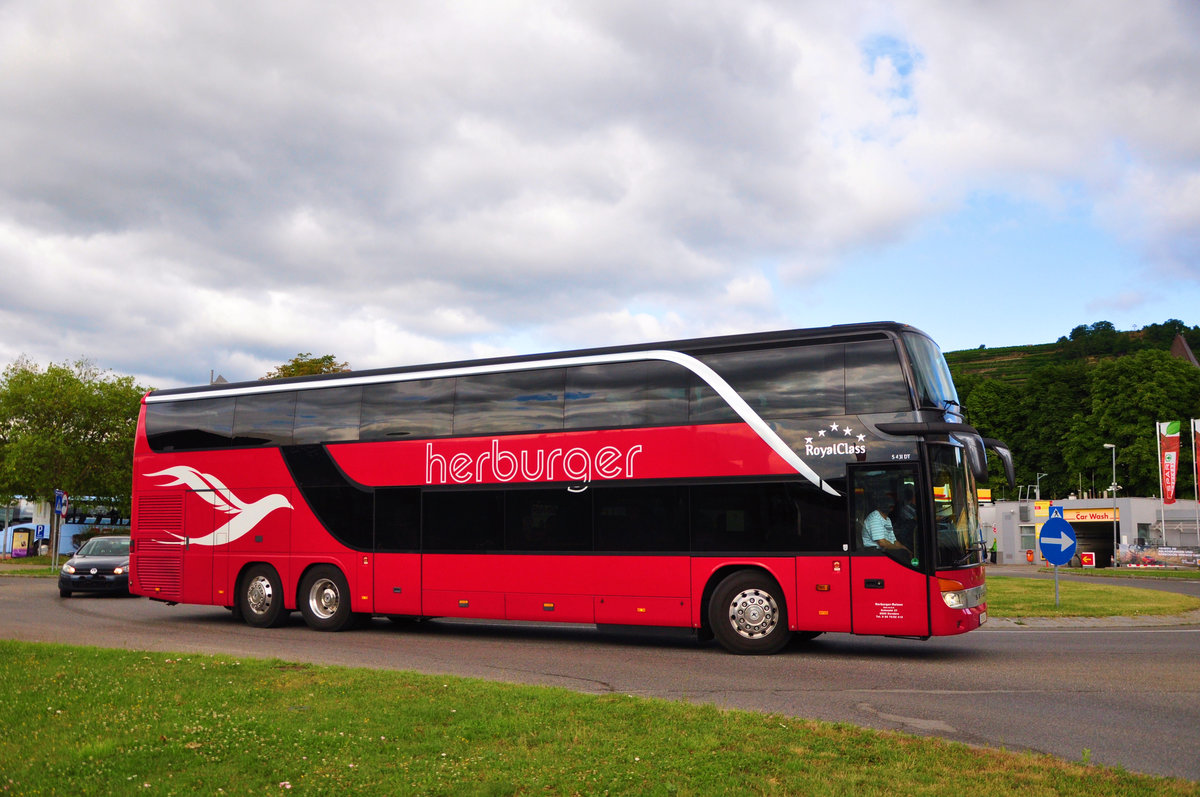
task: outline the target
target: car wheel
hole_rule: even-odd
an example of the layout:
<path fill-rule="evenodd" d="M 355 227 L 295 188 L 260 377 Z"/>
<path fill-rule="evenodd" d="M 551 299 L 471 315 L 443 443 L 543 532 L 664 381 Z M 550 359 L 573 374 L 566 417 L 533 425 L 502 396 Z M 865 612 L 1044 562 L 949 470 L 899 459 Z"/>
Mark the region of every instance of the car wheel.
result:
<path fill-rule="evenodd" d="M 729 651 L 738 654 L 770 654 L 778 651 L 786 645 L 791 636 L 788 626 L 786 606 L 781 589 L 771 577 L 756 571 L 743 570 L 731 574 L 719 583 L 711 597 L 708 610 L 709 624 L 718 642 Z"/>
<path fill-rule="evenodd" d="M 59 594 L 61 598 L 68 598 L 72 596 L 72 592 L 73 591 L 61 588 L 59 590 Z"/>
<path fill-rule="evenodd" d="M 351 610 L 351 597 L 345 577 L 338 568 L 328 565 L 318 565 L 309 570 L 301 581 L 298 602 L 301 613 L 306 623 L 315 630 L 328 631 L 340 631 L 353 626 L 355 618 Z"/>
<path fill-rule="evenodd" d="M 286 617 L 283 607 L 283 592 L 281 580 L 273 566 L 259 564 L 252 567 L 246 571 L 241 580 L 238 592 L 238 602 L 242 616 L 246 623 L 252 626 L 265 628 L 278 626 Z"/>

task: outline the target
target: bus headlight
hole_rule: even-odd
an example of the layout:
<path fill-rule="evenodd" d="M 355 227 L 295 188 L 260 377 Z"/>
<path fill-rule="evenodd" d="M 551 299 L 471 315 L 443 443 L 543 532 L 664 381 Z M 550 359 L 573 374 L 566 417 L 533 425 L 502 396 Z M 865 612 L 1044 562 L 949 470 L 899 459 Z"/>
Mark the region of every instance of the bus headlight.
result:
<path fill-rule="evenodd" d="M 971 588 L 965 588 L 963 584 L 955 580 L 941 578 L 939 582 L 943 601 L 948 608 L 955 609 L 968 609 L 984 604 L 986 597 L 986 585 L 981 585 Z"/>

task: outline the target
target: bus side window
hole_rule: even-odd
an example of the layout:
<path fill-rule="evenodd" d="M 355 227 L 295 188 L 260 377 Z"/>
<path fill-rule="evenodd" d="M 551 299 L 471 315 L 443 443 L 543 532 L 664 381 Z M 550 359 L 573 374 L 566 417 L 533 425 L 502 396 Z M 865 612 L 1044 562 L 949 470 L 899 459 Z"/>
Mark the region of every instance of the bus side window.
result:
<path fill-rule="evenodd" d="M 687 389 L 690 373 L 677 364 L 655 361 L 629 362 L 573 367 L 566 370 L 566 397 L 564 418 L 565 428 L 595 428 L 685 424 L 687 420 Z"/>
<path fill-rule="evenodd" d="M 377 552 L 419 552 L 421 545 L 421 492 L 420 488 L 399 487 L 395 488 L 379 488 L 375 489 L 374 520 L 375 535 L 374 546 Z"/>
<path fill-rule="evenodd" d="M 235 447 L 243 447 L 278 445 L 291 445 L 297 393 L 287 392 L 240 396 L 236 398 L 233 433 Z"/>
<path fill-rule="evenodd" d="M 746 401 L 755 412 L 765 419 L 842 415 L 846 413 L 845 386 L 845 344 L 838 343 L 705 354 L 699 358 L 722 376 Z M 691 422 L 702 423 L 735 420 L 736 416 L 724 401 L 706 384 L 693 389 Z"/>
<path fill-rule="evenodd" d="M 846 345 L 846 410 L 848 414 L 895 412 L 912 411 L 913 400 L 901 366 L 895 342 L 889 340 L 855 342 Z"/>
<path fill-rule="evenodd" d="M 146 404 L 146 428 L 148 442 L 152 450 L 159 452 L 226 448 L 232 445 L 235 398 L 229 397 Z"/>
<path fill-rule="evenodd" d="M 453 434 L 458 435 L 485 434 L 526 431 L 554 431 L 563 429 L 564 368 L 507 372 L 458 377 L 454 403 Z"/>
<path fill-rule="evenodd" d="M 359 434 L 362 387 L 334 387 L 299 392 L 297 396 L 293 442 L 299 444 L 357 441 Z"/>
<path fill-rule="evenodd" d="M 450 378 L 416 380 L 372 385 L 363 387 L 360 435 L 361 440 L 396 440 L 450 435 L 452 430 L 452 413 L 456 379 Z"/>
<path fill-rule="evenodd" d="M 422 534 L 422 550 L 429 552 L 497 552 L 503 551 L 504 525 L 504 490 L 470 490 L 436 491 L 430 490 L 423 493 Z"/>

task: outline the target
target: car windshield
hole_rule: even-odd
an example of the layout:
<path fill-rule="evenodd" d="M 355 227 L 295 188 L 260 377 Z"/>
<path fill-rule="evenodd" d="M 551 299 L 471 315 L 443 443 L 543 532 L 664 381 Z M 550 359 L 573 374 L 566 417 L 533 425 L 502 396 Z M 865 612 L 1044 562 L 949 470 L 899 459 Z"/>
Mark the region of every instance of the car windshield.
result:
<path fill-rule="evenodd" d="M 86 543 L 79 551 L 77 555 L 82 556 L 123 556 L 128 555 L 130 546 L 130 538 L 94 538 Z"/>
<path fill-rule="evenodd" d="M 977 499 L 973 477 L 967 465 L 964 449 L 946 445 L 930 445 L 930 453 L 936 532 L 936 566 L 940 569 L 958 568 L 982 564 L 982 554 L 979 532 Z"/>

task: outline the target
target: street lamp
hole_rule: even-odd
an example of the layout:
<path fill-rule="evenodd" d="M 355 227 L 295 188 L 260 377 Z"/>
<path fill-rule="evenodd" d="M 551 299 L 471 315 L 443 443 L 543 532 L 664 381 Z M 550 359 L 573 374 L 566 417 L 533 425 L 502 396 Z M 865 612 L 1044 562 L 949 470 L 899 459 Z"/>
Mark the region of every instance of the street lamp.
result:
<path fill-rule="evenodd" d="M 1050 475 L 1047 473 L 1037 473 L 1035 488 L 1036 500 L 1040 501 L 1040 480 L 1043 476 Z"/>
<path fill-rule="evenodd" d="M 1116 480 L 1115 469 L 1116 444 L 1104 443 L 1103 447 L 1112 451 L 1112 480 L 1111 489 L 1113 501 L 1113 529 L 1114 539 L 1113 562 L 1114 568 L 1119 566 L 1119 544 L 1117 510 L 1117 501 L 1116 494 L 1118 487 Z"/>

